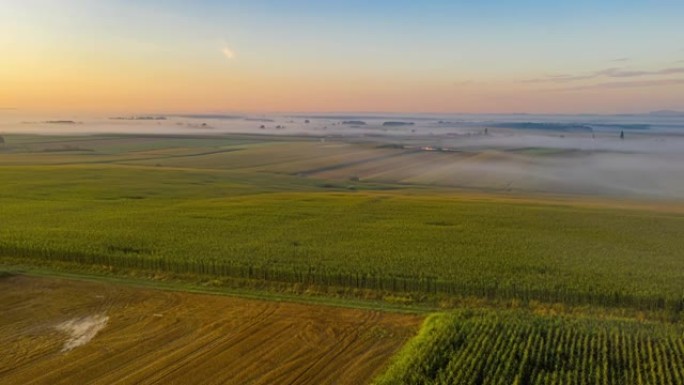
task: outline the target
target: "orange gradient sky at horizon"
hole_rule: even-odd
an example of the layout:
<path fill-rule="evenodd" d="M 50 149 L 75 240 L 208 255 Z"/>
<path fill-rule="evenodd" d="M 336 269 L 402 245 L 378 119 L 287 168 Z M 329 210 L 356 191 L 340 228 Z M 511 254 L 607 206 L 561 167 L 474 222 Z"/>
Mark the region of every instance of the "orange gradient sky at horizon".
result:
<path fill-rule="evenodd" d="M 305 0 L 294 0 L 288 8 L 265 0 L 259 7 L 229 2 L 200 1 L 191 6 L 174 1 L 109 1 L 96 4 L 75 0 L 55 2 L 33 0 L 6 4 L 0 19 L 0 48 L 4 54 L 0 70 L 0 108 L 27 111 L 103 113 L 298 112 L 541 113 L 636 113 L 662 109 L 684 109 L 684 48 L 669 42 L 684 41 L 684 29 L 677 25 L 679 5 L 644 10 L 638 1 L 616 16 L 580 1 L 574 9 L 540 9 L 520 20 L 505 19 L 508 8 L 500 1 L 491 1 L 488 9 L 436 1 L 419 8 L 401 1 L 389 11 L 377 5 L 365 8 L 362 2 L 350 1 L 348 7 L 316 6 Z M 452 24 L 448 15 L 467 22 Z M 542 5 L 524 1 L 528 7 Z M 388 11 L 392 18 L 381 18 Z"/>

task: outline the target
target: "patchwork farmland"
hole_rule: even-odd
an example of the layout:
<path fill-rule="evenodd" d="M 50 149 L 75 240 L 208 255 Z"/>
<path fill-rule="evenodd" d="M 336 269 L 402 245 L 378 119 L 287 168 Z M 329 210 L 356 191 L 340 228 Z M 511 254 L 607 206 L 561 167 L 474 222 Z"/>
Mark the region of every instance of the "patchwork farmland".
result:
<path fill-rule="evenodd" d="M 0 337 L 4 345 L 0 383 L 70 384 L 77 377 L 91 383 L 160 383 L 173 378 L 185 383 L 360 383 L 403 384 L 460 383 L 618 384 L 681 383 L 681 321 L 684 308 L 684 263 L 681 257 L 684 209 L 680 201 L 663 199 L 636 200 L 611 190 L 566 189 L 563 181 L 532 177 L 557 162 L 595 156 L 554 150 L 465 148 L 461 151 L 423 151 L 414 146 L 341 139 L 322 142 L 308 137 L 237 135 L 207 136 L 98 135 L 66 137 L 7 135 L 0 161 L 2 302 L 6 309 L 0 321 Z M 527 165 L 523 173 L 510 173 L 510 165 Z"/>

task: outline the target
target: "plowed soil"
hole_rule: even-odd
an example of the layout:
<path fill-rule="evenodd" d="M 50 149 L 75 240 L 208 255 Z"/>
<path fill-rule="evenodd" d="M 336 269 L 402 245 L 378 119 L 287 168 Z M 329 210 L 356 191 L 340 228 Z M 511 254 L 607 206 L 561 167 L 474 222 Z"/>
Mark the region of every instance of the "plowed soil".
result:
<path fill-rule="evenodd" d="M 372 311 L 290 303 L 251 300 L 222 296 L 143 289 L 106 283 L 20 276 L 0 278 L 0 384 L 362 384 L 367 383 L 387 365 L 388 358 L 417 330 L 422 317 Z M 80 336 L 71 336 L 60 325 L 82 323 L 91 319 L 107 320 L 106 324 L 84 343 L 71 349 L 65 349 L 65 344 Z M 95 329 L 86 328 L 91 335 Z"/>

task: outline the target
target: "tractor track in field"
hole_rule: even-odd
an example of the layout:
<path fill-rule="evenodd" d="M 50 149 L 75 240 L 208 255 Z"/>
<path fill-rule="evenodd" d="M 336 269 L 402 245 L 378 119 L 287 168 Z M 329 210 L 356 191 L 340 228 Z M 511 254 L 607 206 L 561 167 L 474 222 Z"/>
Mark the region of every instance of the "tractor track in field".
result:
<path fill-rule="evenodd" d="M 320 173 L 342 169 L 359 165 L 366 163 L 379 161 L 393 158 L 400 157 L 419 152 L 419 150 L 403 150 L 396 153 L 387 154 L 370 158 L 366 158 L 359 160 L 338 163 L 330 165 L 291 173 L 295 175 L 308 176 L 314 175 Z"/>
<path fill-rule="evenodd" d="M 252 322 L 240 330 L 237 335 L 227 337 L 220 335 L 211 339 L 210 344 L 200 344 L 189 352 L 185 353 L 182 358 L 174 363 L 174 367 L 161 372 L 155 370 L 154 376 L 149 379 L 150 382 L 164 383 L 172 380 L 171 376 L 181 370 L 188 365 L 201 360 L 209 354 L 215 353 L 214 348 L 218 348 L 226 343 L 232 343 L 236 344 L 249 337 L 252 332 L 268 320 L 269 317 L 275 313 L 276 308 L 265 308 L 258 314 L 252 318 Z"/>
<path fill-rule="evenodd" d="M 172 154 L 160 156 L 145 157 L 145 152 L 137 153 L 142 157 L 132 158 L 118 158 L 102 160 L 86 161 L 79 161 L 55 163 L 52 164 L 58 166 L 80 165 L 85 164 L 89 165 L 98 164 L 120 164 L 125 165 L 130 164 L 127 162 L 141 162 L 162 160 L 186 158 L 199 157 L 234 152 L 242 150 L 242 148 L 232 148 L 228 149 L 217 150 L 188 154 Z M 104 156 L 112 156 L 116 154 L 97 154 Z M 136 163 L 135 165 L 140 165 Z"/>
<path fill-rule="evenodd" d="M 308 375 L 310 371 L 321 364 L 330 363 L 334 362 L 338 357 L 342 356 L 344 352 L 348 350 L 356 341 L 358 339 L 358 335 L 351 335 L 349 341 L 344 341 L 346 342 L 341 349 L 330 350 L 321 356 L 317 358 L 307 367 L 298 375 L 287 383 L 291 385 L 299 384 L 304 377 Z M 373 315 L 369 314 L 363 321 L 359 327 L 361 330 L 369 321 Z"/>

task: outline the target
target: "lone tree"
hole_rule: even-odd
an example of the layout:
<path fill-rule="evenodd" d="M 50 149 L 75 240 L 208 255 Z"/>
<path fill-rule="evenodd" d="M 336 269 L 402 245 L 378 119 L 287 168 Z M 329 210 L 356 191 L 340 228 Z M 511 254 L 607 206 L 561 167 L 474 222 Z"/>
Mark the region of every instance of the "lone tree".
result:
<path fill-rule="evenodd" d="M 625 135 L 624 134 L 624 130 L 621 130 L 620 136 L 621 137 L 619 138 L 624 140 Z"/>

